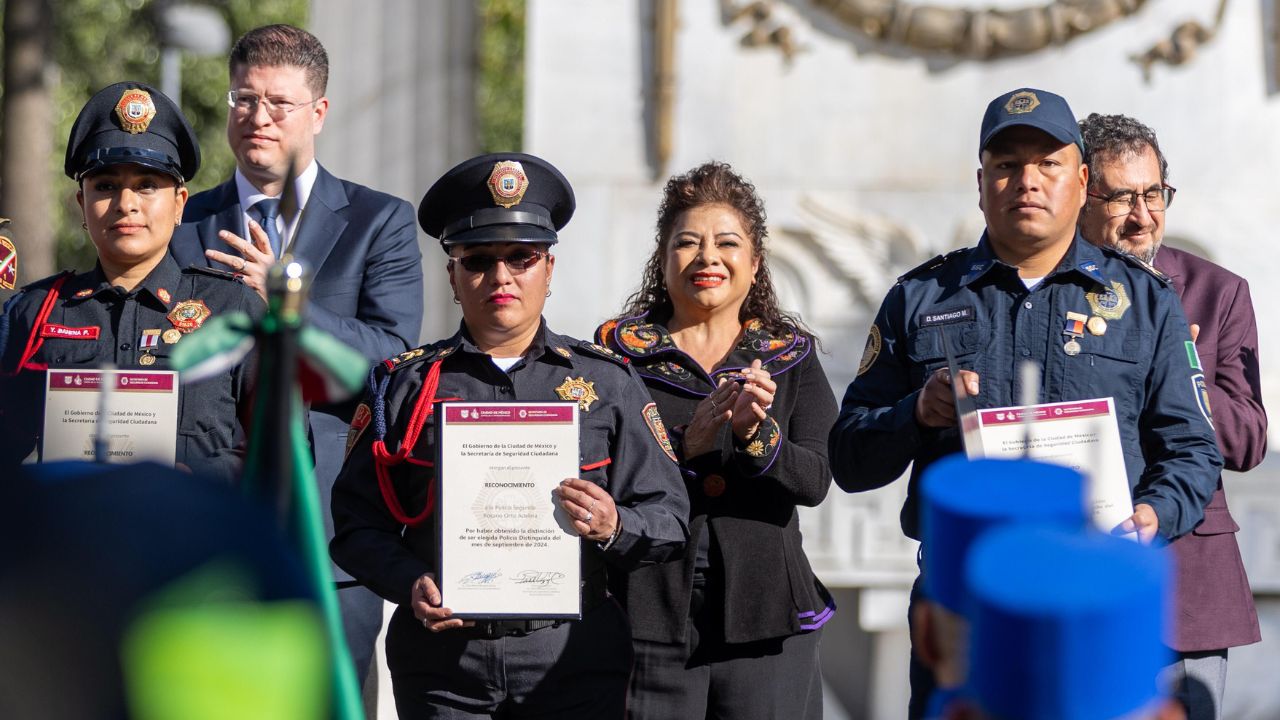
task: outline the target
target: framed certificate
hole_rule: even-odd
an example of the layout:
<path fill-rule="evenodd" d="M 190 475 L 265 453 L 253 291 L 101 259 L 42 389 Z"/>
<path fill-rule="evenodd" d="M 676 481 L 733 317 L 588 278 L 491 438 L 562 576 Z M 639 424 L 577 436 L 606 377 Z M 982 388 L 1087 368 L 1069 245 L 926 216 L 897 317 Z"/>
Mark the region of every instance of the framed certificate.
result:
<path fill-rule="evenodd" d="M 129 463 L 147 460 L 172 465 L 176 462 L 179 385 L 175 371 L 116 371 L 108 405 L 109 422 L 102 426 L 99 421 L 103 374 L 100 370 L 80 369 L 49 369 L 46 374 L 45 408 L 43 422 L 43 460 L 94 460 L 94 444 L 101 426 L 106 428 L 108 462 Z"/>
<path fill-rule="evenodd" d="M 580 577 L 580 539 L 553 493 L 563 479 L 580 475 L 578 404 L 571 403 L 441 403 L 438 412 L 436 511 L 441 521 L 437 583 L 445 605 L 461 618 L 581 618 Z"/>

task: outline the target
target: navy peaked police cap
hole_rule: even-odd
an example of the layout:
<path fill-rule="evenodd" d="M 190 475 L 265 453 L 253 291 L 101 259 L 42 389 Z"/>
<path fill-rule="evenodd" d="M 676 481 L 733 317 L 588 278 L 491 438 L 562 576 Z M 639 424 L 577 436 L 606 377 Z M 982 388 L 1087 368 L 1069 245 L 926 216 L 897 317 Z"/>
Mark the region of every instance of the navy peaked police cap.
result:
<path fill-rule="evenodd" d="M 70 132 L 64 164 L 64 174 L 77 181 L 87 174 L 109 165 L 120 164 L 137 164 L 163 171 L 181 180 L 190 181 L 200 167 L 200 148 L 194 132 L 179 108 L 173 101 L 154 87 L 136 81 L 125 81 L 108 86 L 94 95 L 81 110 Z"/>
<path fill-rule="evenodd" d="M 426 193 L 418 208 L 419 224 L 428 234 L 439 239 L 443 246 L 512 242 L 551 244 L 558 242 L 557 232 L 568 223 L 576 207 L 572 186 L 560 171 L 543 159 L 525 153 L 493 153 L 472 158 L 447 171 Z"/>

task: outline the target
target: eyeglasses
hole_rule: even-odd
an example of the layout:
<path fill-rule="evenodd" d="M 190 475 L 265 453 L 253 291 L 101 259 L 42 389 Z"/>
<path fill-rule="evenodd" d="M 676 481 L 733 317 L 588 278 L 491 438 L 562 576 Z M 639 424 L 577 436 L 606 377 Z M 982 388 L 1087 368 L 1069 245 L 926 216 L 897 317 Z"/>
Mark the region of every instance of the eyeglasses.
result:
<path fill-rule="evenodd" d="M 451 264 L 456 261 L 461 264 L 463 268 L 472 273 L 486 273 L 500 261 L 504 263 L 511 274 L 520 274 L 537 264 L 543 257 L 549 255 L 546 251 L 526 250 L 521 250 L 506 256 L 502 256 L 486 254 L 475 254 L 456 257 L 449 260 Z"/>
<path fill-rule="evenodd" d="M 1162 213 L 1172 202 L 1177 189 L 1163 183 L 1160 189 L 1152 189 L 1141 193 L 1131 190 L 1123 190 L 1106 196 L 1091 192 L 1087 193 L 1089 197 L 1100 199 L 1108 215 L 1112 217 L 1118 217 L 1127 215 L 1135 209 L 1139 197 L 1141 197 L 1149 213 Z"/>
<path fill-rule="evenodd" d="M 320 98 L 301 103 L 297 103 L 283 98 L 272 99 L 249 92 L 234 90 L 229 90 L 227 94 L 227 104 L 238 117 L 248 117 L 256 113 L 260 103 L 265 108 L 269 117 L 276 122 L 281 121 L 289 114 L 300 108 L 316 103 Z"/>

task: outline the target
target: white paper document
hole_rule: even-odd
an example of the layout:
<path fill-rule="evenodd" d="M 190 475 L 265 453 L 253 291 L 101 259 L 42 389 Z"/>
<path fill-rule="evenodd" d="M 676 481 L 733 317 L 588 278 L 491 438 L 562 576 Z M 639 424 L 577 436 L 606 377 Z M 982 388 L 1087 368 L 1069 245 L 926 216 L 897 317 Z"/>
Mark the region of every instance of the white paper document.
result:
<path fill-rule="evenodd" d="M 580 618 L 580 539 L 552 491 L 565 479 L 580 475 L 578 403 L 442 403 L 439 411 L 438 504 L 441 532 L 437 582 L 445 605 L 462 618 Z"/>
<path fill-rule="evenodd" d="M 150 461 L 173 465 L 176 459 L 179 387 L 176 371 L 114 371 L 114 385 L 110 393 L 107 454 L 107 462 L 122 463 Z M 49 369 L 46 374 L 45 408 L 43 422 L 43 460 L 94 460 L 94 442 L 98 435 L 103 376 L 102 371 L 83 369 Z"/>
<path fill-rule="evenodd" d="M 969 458 L 988 457 L 1021 457 L 1068 466 L 1082 473 L 1086 479 L 1086 509 L 1098 529 L 1109 532 L 1133 514 L 1133 504 L 1112 397 L 1086 400 L 978 410 L 960 417 L 966 453 Z"/>

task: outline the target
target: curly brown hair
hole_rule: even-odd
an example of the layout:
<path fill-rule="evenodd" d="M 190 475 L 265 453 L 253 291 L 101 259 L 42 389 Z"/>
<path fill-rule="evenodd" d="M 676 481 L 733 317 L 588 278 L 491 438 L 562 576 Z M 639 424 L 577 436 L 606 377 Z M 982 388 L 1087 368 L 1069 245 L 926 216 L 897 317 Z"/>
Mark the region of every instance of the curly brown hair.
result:
<path fill-rule="evenodd" d="M 766 330 L 779 335 L 799 330 L 811 335 L 798 318 L 779 309 L 767 261 L 768 254 L 765 244 L 768 232 L 764 205 L 753 184 L 734 171 L 729 164 L 717 161 L 709 161 L 683 174 L 671 177 L 665 186 L 658 214 L 655 248 L 644 269 L 640 287 L 625 303 L 622 319 L 648 313 L 655 321 L 664 322 L 673 314 L 672 302 L 665 286 L 663 271 L 664 259 L 674 226 L 682 213 L 697 207 L 714 204 L 728 205 L 736 210 L 751 241 L 753 254 L 760 261 L 755 280 L 739 312 L 739 320 L 743 322 L 753 318 L 760 320 Z"/>

